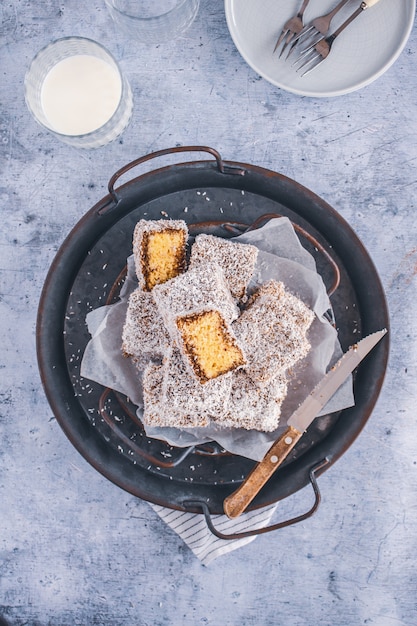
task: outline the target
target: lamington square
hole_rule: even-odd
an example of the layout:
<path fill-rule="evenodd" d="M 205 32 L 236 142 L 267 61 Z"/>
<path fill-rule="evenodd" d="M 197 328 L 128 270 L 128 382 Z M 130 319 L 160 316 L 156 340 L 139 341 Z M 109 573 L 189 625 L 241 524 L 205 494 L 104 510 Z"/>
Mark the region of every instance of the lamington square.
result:
<path fill-rule="evenodd" d="M 211 235 L 203 234 L 198 234 L 191 248 L 190 267 L 192 268 L 198 263 L 206 263 L 210 261 L 217 263 L 222 269 L 234 299 L 243 300 L 246 294 L 246 289 L 253 273 L 258 254 L 258 248 L 252 245 L 236 242 Z"/>
<path fill-rule="evenodd" d="M 239 310 L 230 292 L 222 270 L 216 263 L 199 264 L 181 275 L 154 288 L 153 295 L 159 311 L 172 338 L 180 348 L 193 373 L 203 384 L 209 380 L 232 371 L 246 362 L 242 351 L 229 325 L 239 315 Z"/>
<path fill-rule="evenodd" d="M 244 370 L 240 370 L 232 375 L 232 385 L 227 412 L 217 420 L 218 424 L 226 427 L 241 428 L 266 432 L 271 432 L 278 428 L 282 405 L 287 393 L 287 382 L 285 374 L 279 374 L 273 378 L 266 384 L 261 386 L 254 382 Z"/>
<path fill-rule="evenodd" d="M 133 237 L 133 253 L 136 272 L 140 287 L 145 291 L 151 291 L 155 285 L 163 283 L 185 271 L 186 265 L 186 247 L 188 236 L 188 228 L 184 220 L 148 220 L 142 219 L 135 226 Z"/>
<path fill-rule="evenodd" d="M 129 296 L 128 304 L 125 321 L 122 332 L 122 350 L 125 356 L 129 356 L 135 359 L 141 359 L 144 355 L 150 358 L 157 357 L 162 357 L 166 352 L 170 343 L 170 338 L 159 313 L 151 293 L 143 291 L 141 288 L 137 288 Z"/>
<path fill-rule="evenodd" d="M 314 313 L 298 298 L 286 290 L 282 282 L 271 280 L 261 286 L 251 297 L 246 308 L 232 326 L 234 332 L 246 355 L 248 363 L 245 369 L 253 380 L 261 383 L 265 383 L 278 374 L 286 371 L 307 355 L 311 347 L 306 335 L 314 318 Z"/>
<path fill-rule="evenodd" d="M 210 381 L 204 386 L 190 376 L 181 354 L 177 349 L 173 349 L 162 365 L 150 365 L 146 368 L 143 379 L 144 401 L 144 411 L 143 420 L 145 424 L 152 426 L 185 428 L 194 427 L 204 427 L 224 414 L 227 406 L 231 387 L 231 378 L 223 378 Z"/>
<path fill-rule="evenodd" d="M 184 273 L 160 285 L 156 285 L 152 292 L 159 311 L 167 328 L 172 334 L 174 339 L 177 332 L 176 321 L 178 317 L 209 310 L 216 310 L 220 312 L 226 322 L 230 323 L 238 317 L 239 310 L 231 294 L 222 270 L 217 264 L 211 263 L 200 264 Z"/>

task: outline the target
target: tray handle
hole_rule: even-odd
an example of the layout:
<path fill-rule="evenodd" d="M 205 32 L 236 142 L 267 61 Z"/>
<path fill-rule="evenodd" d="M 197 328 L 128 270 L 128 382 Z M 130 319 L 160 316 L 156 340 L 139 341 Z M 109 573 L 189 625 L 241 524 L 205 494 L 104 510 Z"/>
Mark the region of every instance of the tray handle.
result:
<path fill-rule="evenodd" d="M 315 501 L 311 508 L 305 513 L 293 518 L 265 527 L 232 534 L 225 534 L 216 529 L 213 523 L 207 503 L 201 500 L 188 500 L 183 502 L 183 506 L 193 508 L 198 507 L 202 509 L 208 529 L 219 539 L 228 540 L 235 540 L 267 533 L 298 523 L 312 516 L 318 508 L 321 501 L 321 494 L 317 483 L 316 474 L 325 468 L 331 461 L 330 457 L 326 457 L 321 461 L 309 469 L 309 477 L 315 496 Z"/>
<path fill-rule="evenodd" d="M 118 203 L 119 199 L 115 190 L 114 185 L 120 177 L 135 167 L 152 159 L 161 157 L 167 155 L 175 154 L 185 152 L 207 152 L 215 158 L 219 172 L 223 174 L 231 174 L 244 175 L 247 171 L 236 166 L 226 165 L 223 160 L 218 151 L 210 147 L 204 146 L 179 146 L 170 148 L 158 150 L 138 158 L 124 166 L 114 173 L 110 179 L 108 185 L 108 189 L 109 193 L 116 204 Z"/>

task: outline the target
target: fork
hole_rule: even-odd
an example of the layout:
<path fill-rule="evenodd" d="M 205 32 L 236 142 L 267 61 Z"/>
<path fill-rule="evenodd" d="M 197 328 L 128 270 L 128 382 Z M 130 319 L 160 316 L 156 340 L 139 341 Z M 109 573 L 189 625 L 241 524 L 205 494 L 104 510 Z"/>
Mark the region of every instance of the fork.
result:
<path fill-rule="evenodd" d="M 314 46 L 322 37 L 327 35 L 329 31 L 331 21 L 338 11 L 351 0 L 341 0 L 330 12 L 322 16 L 316 18 L 310 23 L 304 26 L 302 30 L 291 40 L 291 46 L 286 58 L 288 59 L 294 50 L 296 45 L 303 45 Z"/>
<path fill-rule="evenodd" d="M 280 58 L 286 48 L 290 43 L 295 36 L 302 30 L 303 26 L 303 15 L 308 4 L 310 0 L 303 0 L 301 7 L 298 12 L 297 15 L 289 19 L 284 25 L 277 41 L 273 53 L 277 50 L 281 43 L 284 42 L 283 46 L 279 55 Z"/>
<path fill-rule="evenodd" d="M 298 58 L 294 61 L 293 66 L 301 62 L 301 64 L 296 71 L 298 72 L 303 69 L 306 69 L 301 76 L 304 76 L 320 65 L 328 56 L 335 40 L 348 25 L 365 10 L 375 5 L 380 0 L 364 0 L 356 10 L 352 13 L 350 17 L 345 20 L 332 34 L 326 37 L 322 37 L 317 43 L 311 45 L 302 51 Z"/>

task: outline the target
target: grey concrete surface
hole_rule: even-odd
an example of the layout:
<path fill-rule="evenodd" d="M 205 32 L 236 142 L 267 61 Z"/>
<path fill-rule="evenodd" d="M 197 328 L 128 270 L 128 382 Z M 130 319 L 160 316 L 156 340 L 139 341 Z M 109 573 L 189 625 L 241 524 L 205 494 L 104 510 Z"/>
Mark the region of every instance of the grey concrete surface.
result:
<path fill-rule="evenodd" d="M 246 65 L 233 44 L 226 25 L 222 1 L 202 0 L 197 20 L 182 38 L 164 45 L 146 46 L 127 40 L 116 31 L 103 2 L 9 0 L 0 6 L 0 278 L 0 614 L 13 626 L 169 625 L 320 626 L 411 626 L 417 623 L 417 413 L 417 241 L 416 208 L 417 177 L 416 28 L 398 60 L 381 78 L 364 89 L 339 98 L 311 99 L 288 94 L 263 80 Z M 130 495 L 100 476 L 73 448 L 54 418 L 43 391 L 38 372 L 35 344 L 36 309 L 47 270 L 64 238 L 85 212 L 105 195 L 110 176 L 122 165 L 144 154 L 176 145 L 212 145 L 227 159 L 256 164 L 286 174 L 322 197 L 348 221 L 370 253 L 385 289 L 391 316 L 391 355 L 385 383 L 375 410 L 357 441 L 320 480 L 324 501 L 315 516 L 303 523 L 264 537 L 204 567 L 145 502 Z M 135 102 L 132 122 L 120 140 L 89 153 L 66 146 L 35 124 L 24 103 L 24 74 L 33 55 L 50 40 L 67 35 L 83 35 L 104 43 L 119 60 L 131 83 Z M 302 510 L 310 496 L 302 491 L 278 505 L 277 518 Z"/>

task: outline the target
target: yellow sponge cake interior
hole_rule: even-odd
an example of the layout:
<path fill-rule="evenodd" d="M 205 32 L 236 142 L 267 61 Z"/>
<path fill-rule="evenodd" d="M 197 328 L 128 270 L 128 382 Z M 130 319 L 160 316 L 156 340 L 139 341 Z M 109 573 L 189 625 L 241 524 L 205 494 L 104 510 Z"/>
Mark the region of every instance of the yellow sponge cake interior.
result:
<path fill-rule="evenodd" d="M 189 360 L 194 371 L 201 383 L 206 382 L 241 366 L 246 362 L 242 352 L 233 336 L 228 330 L 225 322 L 218 311 L 206 311 L 177 318 L 177 324 L 184 346 L 184 351 Z"/>
<path fill-rule="evenodd" d="M 148 232 L 143 234 L 142 251 L 142 270 L 145 281 L 146 290 L 151 291 L 156 284 L 161 284 L 170 279 L 175 277 L 184 270 L 185 260 L 185 233 L 181 230 L 167 229 L 163 231 Z"/>
<path fill-rule="evenodd" d="M 150 292 L 156 285 L 164 283 L 185 271 L 186 267 L 186 248 L 188 236 L 188 229 L 186 223 L 181 220 L 161 220 L 149 221 L 142 219 L 136 224 L 133 237 L 133 253 L 136 272 L 140 288 L 144 291 Z"/>

